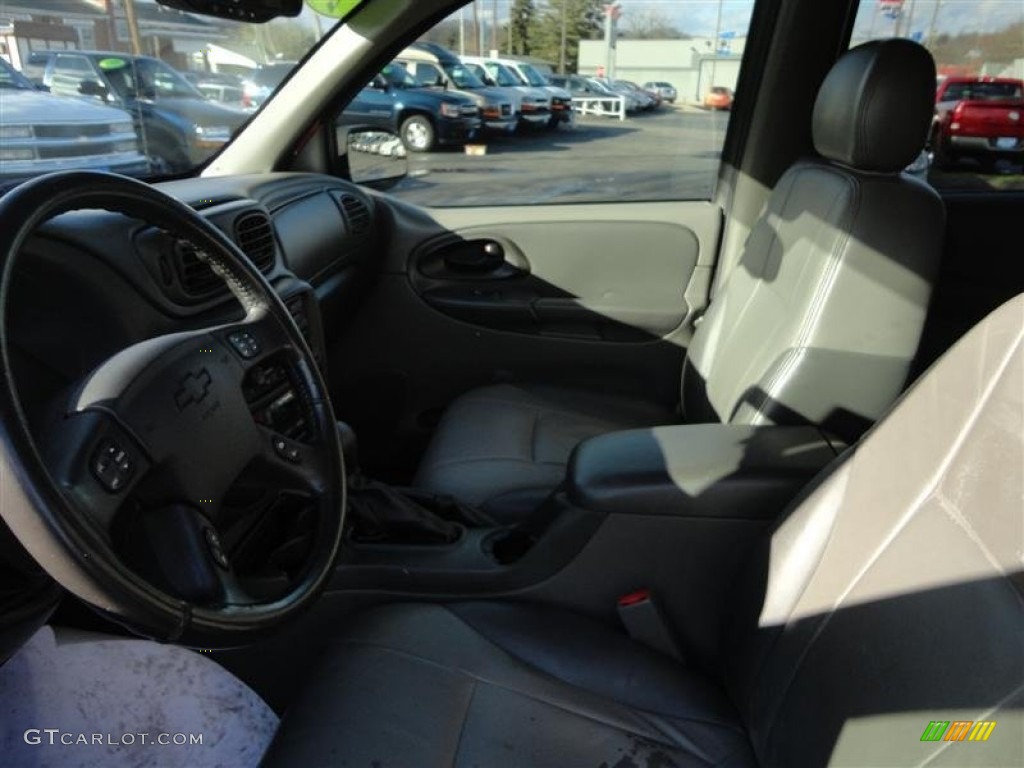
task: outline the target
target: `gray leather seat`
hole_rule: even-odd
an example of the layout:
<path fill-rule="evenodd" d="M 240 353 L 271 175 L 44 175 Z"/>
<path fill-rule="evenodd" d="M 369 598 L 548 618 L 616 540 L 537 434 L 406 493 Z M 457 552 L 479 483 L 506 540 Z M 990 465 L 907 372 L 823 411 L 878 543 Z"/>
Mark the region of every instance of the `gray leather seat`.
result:
<path fill-rule="evenodd" d="M 1024 299 L 1020 296 L 985 320 L 930 370 L 869 435 L 780 521 L 739 580 L 723 642 L 721 670 L 693 670 L 635 644 L 614 627 L 552 607 L 505 603 L 390 605 L 366 613 L 350 624 L 297 702 L 289 710 L 266 758 L 265 765 L 553 767 L 578 766 L 850 766 L 953 765 L 1018 766 L 1024 764 L 1024 583 L 1020 559 L 1024 450 Z M 997 722 L 987 741 L 925 741 L 930 722 Z"/>
<path fill-rule="evenodd" d="M 851 442 L 882 414 L 905 386 L 911 361 L 916 353 L 943 244 L 944 210 L 938 195 L 928 186 L 900 172 L 922 149 L 933 111 L 935 65 L 924 48 L 905 40 L 892 40 L 853 48 L 837 62 L 820 89 L 813 113 L 813 138 L 821 157 L 796 164 L 781 177 L 747 242 L 740 262 L 719 290 L 694 336 L 682 374 L 681 407 L 683 421 L 753 424 L 819 424 Z M 606 431 L 677 422 L 677 414 L 622 398 L 550 388 L 504 385 L 471 391 L 450 405 L 421 464 L 414 484 L 482 506 L 498 518 L 514 519 L 533 506 L 560 481 L 571 450 L 580 440 Z"/>

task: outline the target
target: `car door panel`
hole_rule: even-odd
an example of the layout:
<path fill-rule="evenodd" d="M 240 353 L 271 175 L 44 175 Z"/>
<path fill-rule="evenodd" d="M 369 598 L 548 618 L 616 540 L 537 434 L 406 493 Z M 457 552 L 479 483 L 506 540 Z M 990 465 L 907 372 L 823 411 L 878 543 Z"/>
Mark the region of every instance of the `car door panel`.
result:
<path fill-rule="evenodd" d="M 379 459 L 411 465 L 441 412 L 457 396 L 474 387 L 497 382 L 540 382 L 553 385 L 588 387 L 639 397 L 670 407 L 678 400 L 680 370 L 695 316 L 705 307 L 721 224 L 721 210 L 706 201 L 427 210 L 391 199 L 385 203 L 392 236 L 381 261 L 379 278 L 352 323 L 339 337 L 330 353 L 332 386 L 339 415 L 355 425 L 370 457 L 379 443 Z M 500 245 L 500 258 L 476 262 L 473 250 L 487 244 Z"/>
<path fill-rule="evenodd" d="M 681 325 L 688 312 L 683 293 L 698 262 L 699 242 L 692 230 L 670 223 L 621 221 L 616 219 L 602 221 L 556 221 L 537 225 L 526 223 L 472 226 L 457 230 L 439 241 L 425 244 L 414 257 L 410 271 L 413 287 L 426 302 L 444 313 L 485 326 L 524 332 L 637 342 L 667 335 Z"/>

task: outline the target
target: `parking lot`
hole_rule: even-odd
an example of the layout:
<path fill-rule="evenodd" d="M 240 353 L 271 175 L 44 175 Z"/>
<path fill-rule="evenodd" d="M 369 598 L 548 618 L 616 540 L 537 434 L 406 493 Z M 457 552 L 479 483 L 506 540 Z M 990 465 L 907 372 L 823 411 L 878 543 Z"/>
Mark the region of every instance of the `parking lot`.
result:
<path fill-rule="evenodd" d="M 536 130 L 516 135 L 487 135 L 473 143 L 486 144 L 486 155 L 471 156 L 458 146 L 427 154 L 409 153 L 409 176 L 390 192 L 414 203 L 431 206 L 496 205 L 620 200 L 707 199 L 712 191 L 729 113 L 705 111 L 679 105 L 665 105 L 655 112 L 637 114 L 624 121 L 607 117 L 579 116 L 574 127 L 561 126 L 557 131 Z"/>
<path fill-rule="evenodd" d="M 467 155 L 461 147 L 448 147 L 432 153 L 408 155 L 409 175 L 390 192 L 408 201 L 427 206 L 469 206 L 710 198 L 730 113 L 678 105 L 664 105 L 659 111 L 632 115 L 625 121 L 599 116 L 578 116 L 574 127 L 512 135 L 487 134 L 473 143 L 486 145 L 486 155 Z M 983 168 L 977 163 L 965 162 L 955 169 L 931 169 L 929 180 L 937 187 L 961 190 L 1024 190 L 1024 176 L 1020 167 L 1003 164 L 995 168 Z"/>

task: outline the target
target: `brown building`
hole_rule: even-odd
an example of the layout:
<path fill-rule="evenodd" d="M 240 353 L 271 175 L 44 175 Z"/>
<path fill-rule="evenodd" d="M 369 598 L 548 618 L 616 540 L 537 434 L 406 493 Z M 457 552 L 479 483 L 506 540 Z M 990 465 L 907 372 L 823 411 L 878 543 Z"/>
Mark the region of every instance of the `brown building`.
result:
<path fill-rule="evenodd" d="M 5 57 L 18 69 L 32 51 L 52 49 L 102 50 L 131 52 L 130 34 L 121 0 L 0 0 L 0 29 L 12 30 L 5 38 L 7 51 Z M 176 67 L 185 68 L 188 58 L 211 42 L 221 40 L 226 36 L 220 27 L 203 19 L 144 0 L 136 0 L 135 5 L 143 54 L 156 56 Z"/>

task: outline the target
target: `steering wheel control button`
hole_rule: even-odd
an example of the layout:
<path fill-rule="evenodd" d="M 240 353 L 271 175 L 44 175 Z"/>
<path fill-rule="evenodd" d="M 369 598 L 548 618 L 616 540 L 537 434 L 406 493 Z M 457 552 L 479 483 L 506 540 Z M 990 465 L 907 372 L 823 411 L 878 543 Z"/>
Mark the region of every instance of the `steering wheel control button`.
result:
<path fill-rule="evenodd" d="M 106 490 L 112 493 L 116 493 L 123 489 L 129 482 L 134 472 L 134 463 L 127 452 L 116 440 L 109 438 L 103 438 L 97 447 L 92 457 L 91 468 L 95 477 Z"/>
<path fill-rule="evenodd" d="M 289 441 L 277 436 L 272 439 L 273 447 L 278 456 L 292 463 L 299 464 L 302 462 L 301 454 L 299 448 Z"/>
<path fill-rule="evenodd" d="M 237 331 L 232 333 L 228 336 L 228 340 L 231 345 L 242 358 L 248 360 L 254 358 L 260 354 L 261 350 L 260 344 L 252 333 L 248 331 Z"/>
<path fill-rule="evenodd" d="M 205 528 L 205 538 L 210 552 L 217 565 L 224 569 L 229 569 L 229 562 L 217 533 L 213 528 Z"/>

